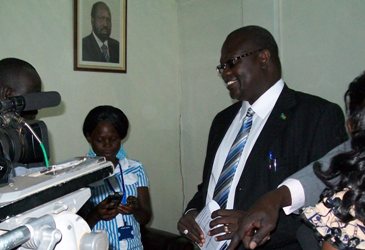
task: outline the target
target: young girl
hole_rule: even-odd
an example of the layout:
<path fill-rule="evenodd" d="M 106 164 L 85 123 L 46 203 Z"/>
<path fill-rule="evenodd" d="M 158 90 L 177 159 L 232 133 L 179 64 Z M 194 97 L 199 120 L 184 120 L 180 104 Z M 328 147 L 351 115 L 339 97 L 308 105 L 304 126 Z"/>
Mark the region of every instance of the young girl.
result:
<path fill-rule="evenodd" d="M 365 108 L 356 110 L 348 119 L 348 130 L 351 136 L 352 150 L 348 152 L 340 154 L 334 157 L 328 170 L 322 170 L 319 164 L 315 165 L 314 170 L 316 174 L 328 187 L 323 192 L 321 196 L 321 201 L 314 207 L 309 207 L 304 210 L 303 214 L 308 223 L 312 226 L 323 243 L 322 248 L 324 250 L 344 249 L 348 250 L 353 249 L 365 249 L 365 149 Z"/>
<path fill-rule="evenodd" d="M 92 207 L 84 216 L 90 227 L 96 230 L 106 230 L 108 234 L 110 247 L 108 248 L 113 250 L 124 249 L 132 250 L 139 249 L 143 249 L 141 241 L 140 226 L 148 223 L 151 217 L 151 207 L 147 176 L 141 163 L 127 158 L 121 142 L 126 137 L 129 125 L 128 119 L 120 109 L 110 106 L 98 106 L 90 111 L 84 120 L 83 131 L 84 135 L 91 146 L 88 156 L 103 156 L 109 161 L 113 163 L 115 168 L 113 176 L 95 184 L 91 189 L 92 193 L 90 200 Z M 116 194 L 121 194 L 120 200 L 118 197 L 111 198 L 110 194 Z"/>

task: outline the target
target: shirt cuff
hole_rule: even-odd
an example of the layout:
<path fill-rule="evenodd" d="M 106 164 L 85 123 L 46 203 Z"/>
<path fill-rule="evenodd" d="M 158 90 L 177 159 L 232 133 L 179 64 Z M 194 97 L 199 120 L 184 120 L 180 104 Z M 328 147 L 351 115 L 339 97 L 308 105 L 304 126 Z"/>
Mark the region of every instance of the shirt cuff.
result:
<path fill-rule="evenodd" d="M 289 179 L 291 178 L 287 179 L 278 186 L 279 187 L 285 185 L 289 189 L 291 197 L 292 204 L 289 206 L 283 207 L 283 209 L 286 215 L 288 215 L 296 211 L 304 206 L 305 202 L 305 193 L 302 185 L 299 180 L 295 179 Z"/>
<path fill-rule="evenodd" d="M 197 211 L 197 209 L 195 208 L 191 208 L 187 210 L 184 214 L 185 215 L 189 212 L 194 210 Z"/>

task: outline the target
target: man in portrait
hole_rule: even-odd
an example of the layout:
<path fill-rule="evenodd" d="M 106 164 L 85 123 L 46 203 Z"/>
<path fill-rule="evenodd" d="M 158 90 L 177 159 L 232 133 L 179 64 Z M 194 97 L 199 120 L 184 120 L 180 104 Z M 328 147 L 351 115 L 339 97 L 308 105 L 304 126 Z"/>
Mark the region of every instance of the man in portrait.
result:
<path fill-rule="evenodd" d="M 119 42 L 116 40 L 110 37 L 112 25 L 111 22 L 111 13 L 109 7 L 103 2 L 100 1 L 93 4 L 91 12 L 91 20 L 92 30 L 91 34 L 87 36 L 82 39 L 82 60 L 85 61 L 106 62 L 115 63 L 119 63 Z"/>

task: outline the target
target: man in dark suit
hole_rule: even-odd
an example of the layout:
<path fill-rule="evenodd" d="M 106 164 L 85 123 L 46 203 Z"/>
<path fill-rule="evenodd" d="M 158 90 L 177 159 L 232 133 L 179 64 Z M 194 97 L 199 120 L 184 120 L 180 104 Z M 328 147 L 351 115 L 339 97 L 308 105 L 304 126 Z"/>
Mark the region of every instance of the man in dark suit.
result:
<path fill-rule="evenodd" d="M 275 227 L 277 222 L 280 209 L 283 208 L 286 214 L 290 214 L 303 207 L 314 206 L 319 200 L 320 195 L 326 186 L 315 174 L 313 169 L 314 163 L 319 162 L 322 166 L 323 170 L 328 169 L 332 158 L 338 154 L 350 151 L 352 149 L 351 144 L 351 140 L 349 139 L 332 150 L 320 159 L 313 162 L 287 178 L 278 188 L 264 195 L 253 204 L 248 211 L 247 215 L 241 220 L 240 227 L 232 241 L 232 247 L 237 244 L 242 240 L 247 247 L 254 249 L 261 243 L 264 238 L 268 236 Z M 344 96 L 347 116 L 352 117 L 358 110 L 364 108 L 365 104 L 365 71 L 351 82 Z M 307 231 L 305 226 L 301 226 L 297 233 L 298 239 L 303 249 L 313 250 L 319 248 L 318 240 L 313 235 L 312 230 Z M 257 232 L 254 234 L 249 232 L 253 230 Z M 335 183 L 338 178 L 334 178 Z"/>
<path fill-rule="evenodd" d="M 111 30 L 112 26 L 111 21 L 111 13 L 109 7 L 103 2 L 96 2 L 92 7 L 91 13 L 91 17 L 92 33 L 82 39 L 82 60 L 85 61 L 106 62 L 115 63 L 119 63 L 119 43 L 117 40 L 110 38 Z"/>
<path fill-rule="evenodd" d="M 198 187 L 198 191 L 188 205 L 185 213 L 178 222 L 178 230 L 193 241 L 201 245 L 205 242 L 205 236 L 202 230 L 195 221 L 196 216 L 208 202 L 216 199 L 222 185 L 220 184 L 221 172 L 225 172 L 227 155 L 231 154 L 231 146 L 241 128 L 244 118 L 249 110 L 253 110 L 252 124 L 236 167 L 233 171 L 234 175 L 228 186 L 228 196 L 226 203 L 218 210 L 213 212 L 209 235 L 215 237 L 219 241 L 230 240 L 238 228 L 238 222 L 244 215 L 246 210 L 263 194 L 275 188 L 287 177 L 312 161 L 319 158 L 332 148 L 344 141 L 347 137 L 344 124 L 344 117 L 340 107 L 321 98 L 289 89 L 281 78 L 281 66 L 276 42 L 270 33 L 262 27 L 256 26 L 247 26 L 236 30 L 229 34 L 222 47 L 221 52 L 220 64 L 217 69 L 225 83 L 231 97 L 239 101 L 217 114 L 210 129 L 202 182 Z M 278 225 L 270 240 L 258 249 L 296 250 L 301 249 L 296 239 L 296 231 L 300 224 L 300 219 L 295 216 L 281 216 Z"/>

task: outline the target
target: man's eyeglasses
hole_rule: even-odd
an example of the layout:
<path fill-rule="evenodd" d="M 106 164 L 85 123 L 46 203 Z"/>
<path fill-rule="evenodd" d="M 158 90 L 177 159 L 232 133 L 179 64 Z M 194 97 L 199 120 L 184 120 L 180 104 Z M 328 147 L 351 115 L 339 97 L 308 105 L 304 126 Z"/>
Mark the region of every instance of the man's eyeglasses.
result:
<path fill-rule="evenodd" d="M 242 58 L 247 57 L 254 54 L 254 53 L 262 51 L 264 49 L 259 49 L 249 52 L 247 52 L 239 56 L 232 58 L 228 60 L 224 63 L 217 66 L 216 69 L 218 73 L 222 74 L 225 69 L 230 68 L 231 68 L 237 64 Z"/>

